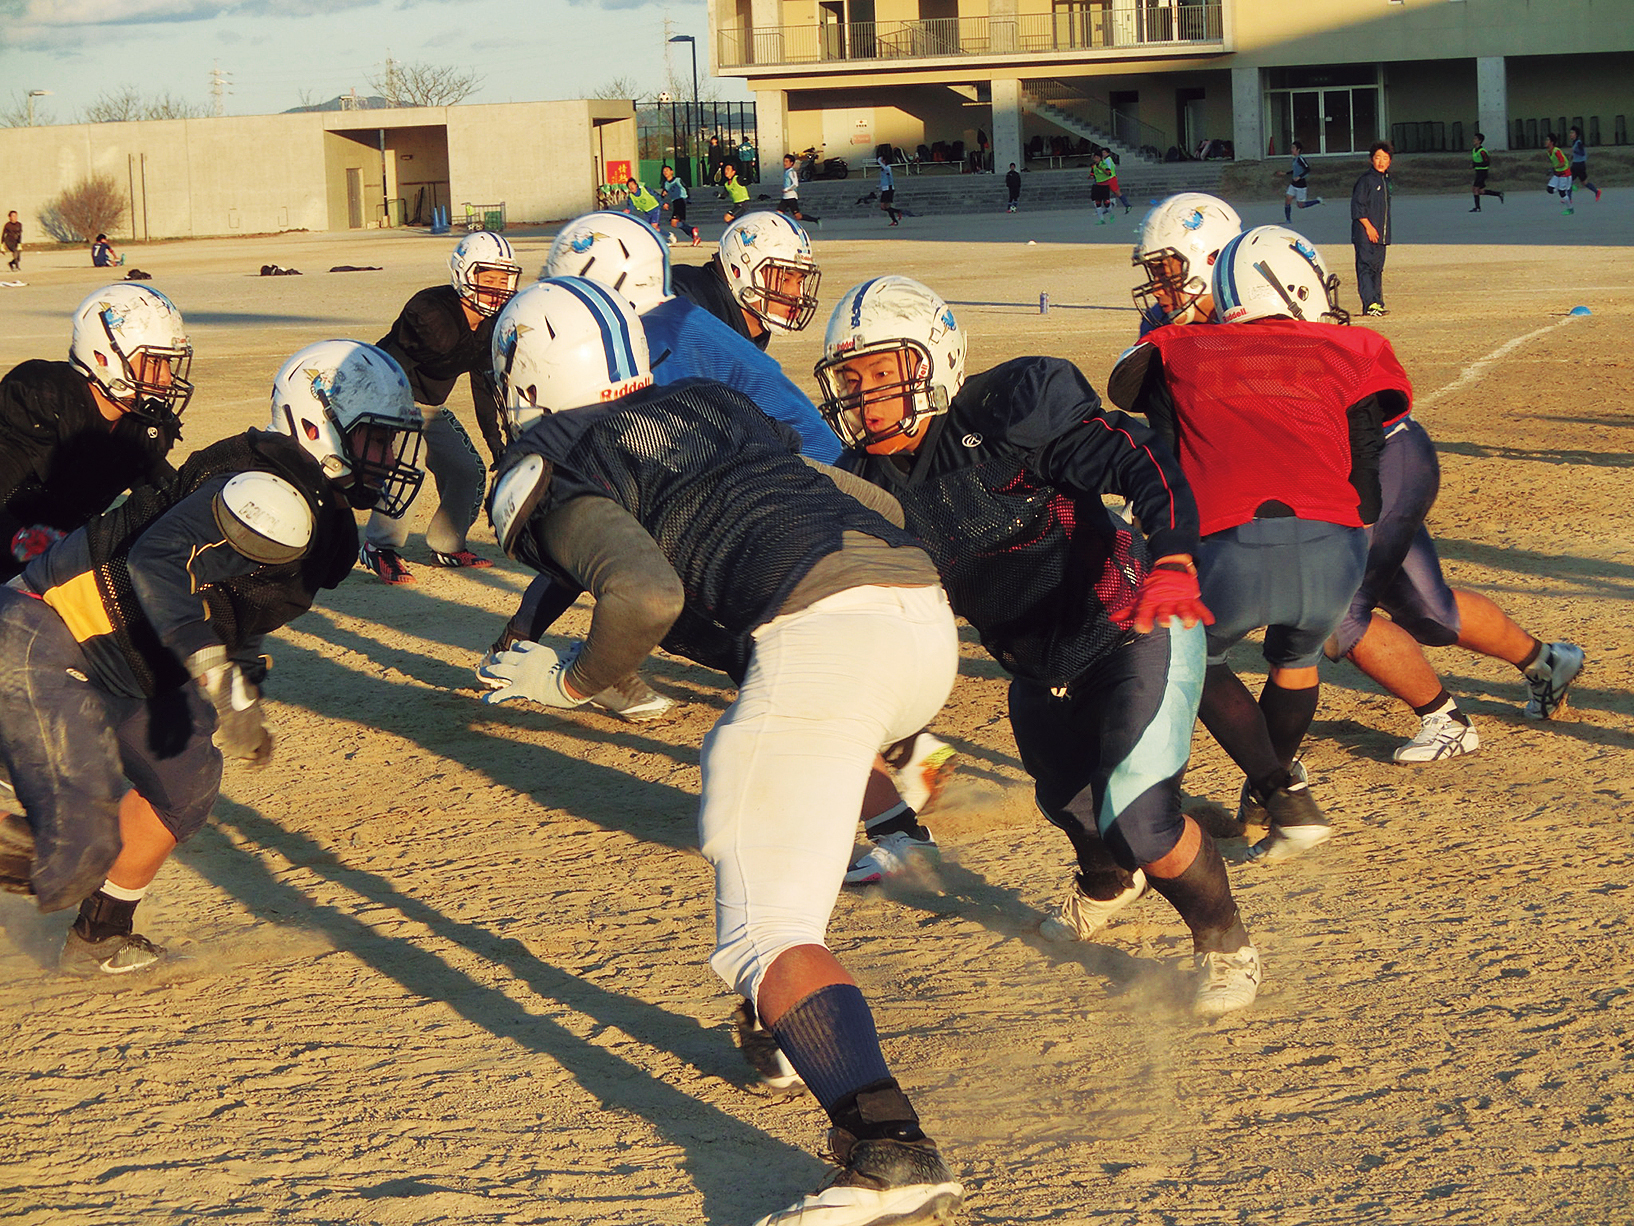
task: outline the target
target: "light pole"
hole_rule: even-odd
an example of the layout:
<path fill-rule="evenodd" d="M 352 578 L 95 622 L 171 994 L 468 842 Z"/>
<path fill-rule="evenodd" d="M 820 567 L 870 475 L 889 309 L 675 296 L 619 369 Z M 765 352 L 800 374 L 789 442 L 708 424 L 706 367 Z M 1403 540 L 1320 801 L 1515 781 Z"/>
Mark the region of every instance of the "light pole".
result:
<path fill-rule="evenodd" d="M 50 96 L 52 91 L 40 90 L 32 90 L 27 92 L 27 127 L 35 126 L 35 107 L 34 100 L 39 97 Z"/>
<path fill-rule="evenodd" d="M 693 151 L 696 143 L 693 135 L 701 125 L 701 112 L 699 107 L 696 44 L 694 36 L 688 35 L 678 35 L 669 38 L 668 43 L 688 43 L 691 49 L 692 77 L 693 89 L 692 112 L 693 118 L 689 133 L 688 150 L 689 164 L 693 163 Z M 695 165 L 691 165 L 691 178 L 697 178 Z"/>

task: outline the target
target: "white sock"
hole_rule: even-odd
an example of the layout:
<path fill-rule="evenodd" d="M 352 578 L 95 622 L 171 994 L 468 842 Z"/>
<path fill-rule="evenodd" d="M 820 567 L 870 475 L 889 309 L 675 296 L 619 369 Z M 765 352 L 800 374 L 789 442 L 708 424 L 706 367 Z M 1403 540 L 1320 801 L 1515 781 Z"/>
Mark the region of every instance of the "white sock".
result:
<path fill-rule="evenodd" d="M 133 889 L 117 885 L 110 880 L 105 880 L 100 890 L 108 896 L 121 901 L 135 902 L 143 898 L 148 886 Z"/>

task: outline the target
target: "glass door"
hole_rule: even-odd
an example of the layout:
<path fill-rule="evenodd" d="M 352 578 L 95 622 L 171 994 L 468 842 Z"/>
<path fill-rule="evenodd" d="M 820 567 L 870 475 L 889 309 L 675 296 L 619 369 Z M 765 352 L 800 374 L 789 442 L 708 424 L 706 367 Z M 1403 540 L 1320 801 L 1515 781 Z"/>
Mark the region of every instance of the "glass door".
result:
<path fill-rule="evenodd" d="M 1353 150 L 1351 92 L 1348 88 L 1322 91 L 1322 142 L 1319 152 L 1326 153 L 1347 152 Z"/>

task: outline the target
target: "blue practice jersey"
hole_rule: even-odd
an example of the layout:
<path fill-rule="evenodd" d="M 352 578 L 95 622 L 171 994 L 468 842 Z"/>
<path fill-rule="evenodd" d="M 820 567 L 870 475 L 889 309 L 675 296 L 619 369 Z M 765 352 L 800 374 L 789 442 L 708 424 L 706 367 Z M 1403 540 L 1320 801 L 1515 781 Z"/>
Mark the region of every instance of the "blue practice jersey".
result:
<path fill-rule="evenodd" d="M 701 377 L 724 383 L 750 398 L 766 415 L 793 428 L 801 438 L 803 455 L 832 465 L 842 453 L 841 444 L 808 397 L 781 371 L 781 366 L 707 311 L 682 298 L 669 298 L 640 317 L 647 338 L 654 382 L 664 386 L 686 378 Z"/>

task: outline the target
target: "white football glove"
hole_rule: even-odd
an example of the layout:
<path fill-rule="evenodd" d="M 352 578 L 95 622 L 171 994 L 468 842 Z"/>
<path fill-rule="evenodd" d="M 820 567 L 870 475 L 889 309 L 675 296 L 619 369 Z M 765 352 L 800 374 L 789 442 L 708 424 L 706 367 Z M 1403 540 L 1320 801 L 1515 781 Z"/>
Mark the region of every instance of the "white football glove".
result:
<path fill-rule="evenodd" d="M 264 725 L 260 691 L 246 676 L 238 664 L 227 659 L 224 648 L 215 647 L 198 651 L 188 662 L 189 671 L 195 671 L 195 680 L 217 712 L 217 726 L 214 737 L 216 746 L 226 757 L 244 760 L 255 766 L 263 765 L 273 757 L 273 738 Z"/>
<path fill-rule="evenodd" d="M 581 642 L 561 651 L 523 639 L 477 670 L 484 680 L 498 685 L 482 697 L 486 703 L 500 703 L 516 699 L 527 699 L 548 707 L 572 709 L 590 702 L 589 697 L 579 698 L 571 696 L 565 688 L 566 676 L 583 648 Z"/>

